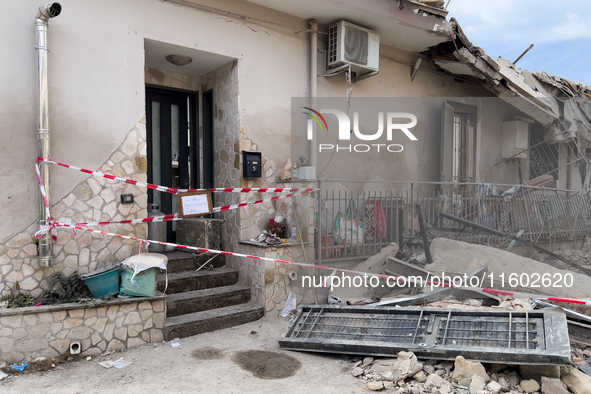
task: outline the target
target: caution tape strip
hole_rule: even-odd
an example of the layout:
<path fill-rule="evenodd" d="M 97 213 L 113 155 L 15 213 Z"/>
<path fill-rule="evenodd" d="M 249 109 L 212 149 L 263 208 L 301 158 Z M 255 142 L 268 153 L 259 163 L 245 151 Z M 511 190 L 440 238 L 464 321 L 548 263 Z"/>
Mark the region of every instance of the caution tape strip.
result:
<path fill-rule="evenodd" d="M 105 178 L 123 183 L 131 184 L 150 189 L 173 194 L 185 192 L 204 191 L 230 193 L 247 193 L 251 192 L 266 193 L 297 192 L 307 192 L 318 191 L 321 189 L 315 188 L 217 188 L 195 189 L 181 189 L 142 182 L 126 178 L 119 177 L 70 165 L 52 161 L 38 157 L 37 161 L 56 165 L 96 176 Z"/>
<path fill-rule="evenodd" d="M 115 224 L 135 224 L 157 222 L 162 222 L 180 220 L 184 219 L 178 217 L 178 214 L 166 214 L 168 215 L 158 216 L 140 219 L 136 219 L 117 221 L 105 221 L 89 223 L 84 222 L 72 224 L 76 226 L 95 226 Z M 281 199 L 289 198 L 309 193 L 309 191 L 302 191 L 304 192 L 293 193 L 261 200 L 247 202 L 219 207 L 212 208 L 213 213 L 222 212 L 258 204 L 275 201 Z"/>
<path fill-rule="evenodd" d="M 322 269 L 365 276 L 373 276 L 385 279 L 397 280 L 397 277 L 385 275 L 357 271 L 305 263 L 301 263 L 283 260 L 237 253 L 190 246 L 151 240 L 142 239 L 130 236 L 106 232 L 85 227 L 55 222 L 52 222 L 53 227 L 63 227 L 93 232 L 97 233 L 145 243 L 152 243 L 175 247 L 188 250 L 191 250 L 252 259 L 306 267 Z M 553 297 L 545 295 L 540 295 L 518 292 L 512 292 L 493 289 L 457 286 L 448 283 L 432 282 L 426 281 L 425 285 L 431 285 L 435 287 L 450 287 L 467 290 L 478 291 L 483 293 L 494 294 L 519 298 L 529 298 L 585 305 L 591 304 L 591 301 L 577 299 Z"/>
<path fill-rule="evenodd" d="M 43 181 L 41 174 L 40 168 L 38 163 L 35 164 L 37 176 L 41 194 L 44 202 L 45 210 L 46 214 L 46 218 L 51 218 L 48 200 L 45 187 Z"/>

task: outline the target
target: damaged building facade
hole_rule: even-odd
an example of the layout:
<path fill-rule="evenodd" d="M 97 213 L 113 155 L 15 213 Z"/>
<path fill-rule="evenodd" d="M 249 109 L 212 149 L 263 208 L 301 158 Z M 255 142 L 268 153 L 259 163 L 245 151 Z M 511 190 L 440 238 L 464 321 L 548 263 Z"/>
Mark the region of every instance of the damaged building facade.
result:
<path fill-rule="evenodd" d="M 447 211 L 457 214 L 476 205 L 477 184 L 517 185 L 540 179 L 532 185 L 562 188 L 565 200 L 588 185 L 586 145 L 590 138 L 589 87 L 544 74 L 517 70 L 509 61 L 491 59 L 479 48 L 472 45 L 439 2 L 381 0 L 360 6 L 356 1 L 305 1 L 263 0 L 218 2 L 206 0 L 103 1 L 100 7 L 86 1 L 63 0 L 61 14 L 48 22 L 49 67 L 48 77 L 51 150 L 47 159 L 135 181 L 184 188 L 321 187 L 320 192 L 214 214 L 221 220 L 221 243 L 212 249 L 301 262 L 372 253 L 352 244 L 336 245 L 333 224 L 338 211 L 345 212 L 351 198 L 339 199 L 336 210 L 334 192 L 361 197 L 360 213 L 366 209 L 365 193 L 399 193 L 406 198 L 394 198 L 405 218 L 385 213 L 390 227 L 412 233 L 416 230 L 414 204 L 419 197 L 430 199 L 426 221 L 433 223 L 438 195 L 447 195 Z M 85 273 L 122 260 L 147 248 L 131 240 L 63 228 L 57 229 L 47 264 L 41 264 L 35 232 L 39 229 L 39 187 L 34 165 L 39 154 L 36 141 L 35 16 L 41 3 L 29 0 L 11 4 L 0 25 L 5 37 L 10 37 L 10 56 L 3 57 L 0 102 L 2 141 L 0 205 L 0 290 L 5 295 L 17 281 L 21 289 L 39 296 L 53 271 Z M 355 163 L 339 156 L 327 167 L 328 156 L 313 158 L 308 145 L 299 146 L 312 162 L 320 179 L 281 181 L 286 161 L 299 158 L 293 155 L 292 98 L 316 98 L 434 98 L 428 104 L 417 104 L 421 114 L 414 132 L 418 140 L 387 162 L 373 163 L 371 157 Z M 44 163 L 41 168 L 50 167 L 49 211 L 55 220 L 65 223 L 117 221 L 148 218 L 148 203 L 159 202 L 163 213 L 170 214 L 176 209 L 173 199 L 160 192 Z M 379 73 L 369 74 L 327 68 L 329 26 L 343 19 L 379 35 Z M 289 278 L 287 266 L 226 255 L 226 266 L 239 270 L 240 282 L 250 287 L 253 302 L 269 311 L 281 309 L 292 289 L 309 298 L 310 294 Z M 275 215 L 285 216 L 290 225 L 297 220 L 303 243 L 284 247 L 256 245 L 252 241 Z M 214 207 L 267 198 L 261 193 L 215 193 Z M 261 177 L 254 179 L 243 177 L 243 152 L 261 152 Z M 110 224 L 101 230 L 146 239 L 147 226 L 134 224 Z M 505 146 L 524 129 L 526 145 Z M 375 221 L 355 243 L 369 245 L 368 229 L 376 230 Z M 378 244 L 398 240 L 398 232 L 379 238 Z M 173 243 L 177 225 L 171 226 L 167 240 Z M 535 239 L 537 226 L 525 230 Z M 561 237 L 573 241 L 573 231 Z M 121 195 L 133 196 L 130 204 Z M 297 275 L 307 271 L 292 268 Z"/>

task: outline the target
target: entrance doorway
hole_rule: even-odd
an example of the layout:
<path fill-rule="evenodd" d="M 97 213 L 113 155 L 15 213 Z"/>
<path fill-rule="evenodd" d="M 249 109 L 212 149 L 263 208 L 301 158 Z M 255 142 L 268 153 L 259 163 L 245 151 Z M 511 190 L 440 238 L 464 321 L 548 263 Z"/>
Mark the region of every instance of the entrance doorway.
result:
<path fill-rule="evenodd" d="M 147 176 L 149 183 L 183 189 L 200 187 L 200 168 L 198 124 L 197 114 L 198 102 L 198 96 L 196 92 L 150 87 L 146 87 L 147 150 L 148 166 Z M 166 214 L 178 213 L 176 195 L 149 189 L 148 194 L 148 203 L 157 203 L 160 207 L 160 211 Z M 167 222 L 167 242 L 176 242 L 176 222 Z"/>

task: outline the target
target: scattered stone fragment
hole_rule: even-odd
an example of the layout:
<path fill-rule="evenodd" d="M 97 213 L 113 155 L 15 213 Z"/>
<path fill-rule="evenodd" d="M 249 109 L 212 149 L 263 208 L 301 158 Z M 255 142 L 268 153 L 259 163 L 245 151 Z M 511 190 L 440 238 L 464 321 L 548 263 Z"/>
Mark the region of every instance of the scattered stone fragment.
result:
<path fill-rule="evenodd" d="M 504 374 L 503 376 L 499 376 L 498 381 L 499 385 L 500 383 L 502 387 L 502 390 L 506 392 L 510 390 L 510 383 L 506 380 Z"/>
<path fill-rule="evenodd" d="M 382 382 L 380 381 L 378 382 L 370 382 L 364 387 L 366 390 L 373 391 L 378 391 L 384 389 L 384 386 Z"/>
<path fill-rule="evenodd" d="M 489 391 L 493 394 L 498 394 L 502 389 L 502 385 L 495 381 L 491 381 L 486 387 L 488 391 Z"/>
<path fill-rule="evenodd" d="M 439 389 L 439 393 L 442 394 L 449 394 L 451 393 L 453 389 L 451 385 L 447 384 L 445 384 Z"/>
<path fill-rule="evenodd" d="M 363 359 L 363 365 L 370 365 L 374 360 L 375 359 L 371 357 L 367 357 Z"/>
<path fill-rule="evenodd" d="M 520 381 L 516 373 L 512 372 L 509 379 L 509 384 L 512 388 L 516 388 L 519 384 Z"/>
<path fill-rule="evenodd" d="M 393 389 L 395 386 L 393 382 L 387 381 L 385 382 L 383 382 L 384 388 L 390 390 L 388 389 Z"/>
<path fill-rule="evenodd" d="M 569 393 L 567 389 L 565 384 L 558 379 L 552 378 L 542 377 L 541 382 L 542 382 L 541 389 L 543 394 L 567 394 Z"/>
<path fill-rule="evenodd" d="M 521 387 L 525 393 L 531 393 L 536 392 L 540 389 L 540 385 L 533 379 L 529 379 L 527 380 L 523 380 L 519 383 Z"/>
<path fill-rule="evenodd" d="M 457 356 L 455 362 L 455 366 L 453 376 L 453 381 L 458 382 L 466 378 L 470 378 L 475 374 L 481 376 L 487 383 L 491 380 L 487 373 L 482 364 L 478 362 L 474 362 L 466 360 L 463 356 Z"/>
<path fill-rule="evenodd" d="M 428 376 L 424 386 L 426 389 L 439 388 L 445 383 L 448 383 L 438 375 L 434 374 L 432 374 Z"/>
<path fill-rule="evenodd" d="M 417 373 L 422 370 L 423 366 L 418 361 L 413 352 L 403 352 L 405 351 L 397 353 L 397 359 L 393 359 L 379 360 L 372 365 L 372 369 L 384 379 L 392 381 L 399 381 L 415 375 Z"/>
<path fill-rule="evenodd" d="M 364 371 L 363 369 L 359 367 L 355 367 L 352 372 L 352 374 L 355 378 L 356 377 L 363 375 Z"/>
<path fill-rule="evenodd" d="M 485 381 L 483 377 L 477 374 L 474 374 L 471 378 L 471 382 L 469 386 L 470 392 L 471 394 L 475 394 L 479 391 L 485 390 L 484 389 L 486 385 Z"/>
<path fill-rule="evenodd" d="M 591 377 L 587 376 L 582 372 L 576 369 L 571 368 L 568 374 L 564 377 L 563 381 L 574 394 L 591 394 Z"/>
<path fill-rule="evenodd" d="M 459 386 L 468 387 L 469 387 L 471 382 L 471 378 L 466 378 L 457 383 Z"/>
<path fill-rule="evenodd" d="M 387 371 L 381 374 L 380 375 L 380 376 L 387 380 L 397 380 L 392 377 L 394 377 L 394 373 L 391 371 Z"/>
<path fill-rule="evenodd" d="M 423 368 L 426 373 L 429 374 L 433 374 L 435 372 L 435 368 L 431 365 L 425 365 Z"/>
<path fill-rule="evenodd" d="M 420 383 L 424 383 L 426 381 L 427 377 L 424 371 L 420 371 L 413 376 L 413 377 L 416 381 Z"/>

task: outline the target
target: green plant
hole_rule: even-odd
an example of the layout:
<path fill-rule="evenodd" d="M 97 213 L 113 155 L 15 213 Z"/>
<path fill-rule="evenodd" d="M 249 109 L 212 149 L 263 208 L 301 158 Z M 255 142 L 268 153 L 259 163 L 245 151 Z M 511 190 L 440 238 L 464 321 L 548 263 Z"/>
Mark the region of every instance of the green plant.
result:
<path fill-rule="evenodd" d="M 296 162 L 296 166 L 299 168 L 306 166 L 309 166 L 310 164 L 308 160 L 305 156 L 300 156 Z"/>
<path fill-rule="evenodd" d="M 43 302 L 50 303 L 67 303 L 71 302 L 84 301 L 92 297 L 89 289 L 76 271 L 67 277 L 63 272 L 56 272 L 50 275 L 49 280 L 50 287 L 43 293 Z"/>
<path fill-rule="evenodd" d="M 9 289 L 10 293 L 0 298 L 0 301 L 7 302 L 7 306 L 11 308 L 34 306 L 37 304 L 37 299 L 29 294 L 21 292 L 20 286 L 18 280 L 11 288 L 4 282 Z"/>

